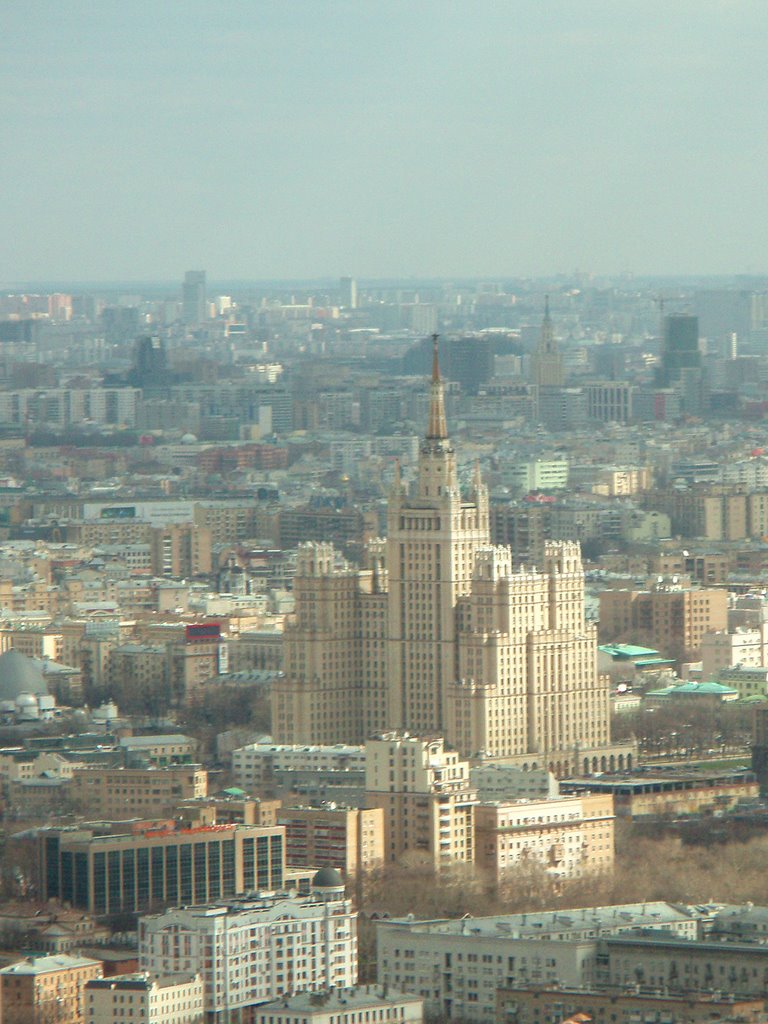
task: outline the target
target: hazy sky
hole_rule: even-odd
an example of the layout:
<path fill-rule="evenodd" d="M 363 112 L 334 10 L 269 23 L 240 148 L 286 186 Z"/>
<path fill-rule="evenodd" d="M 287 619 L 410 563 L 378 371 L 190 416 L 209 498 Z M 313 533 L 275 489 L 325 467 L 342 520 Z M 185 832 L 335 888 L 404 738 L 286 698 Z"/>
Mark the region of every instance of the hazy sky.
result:
<path fill-rule="evenodd" d="M 435 276 L 498 277 L 578 270 L 648 273 L 768 272 L 768 2 L 764 0 L 152 0 L 0 0 L 0 285 L 25 280 L 177 279 L 191 267 L 206 267 L 210 278 L 263 278 Z"/>

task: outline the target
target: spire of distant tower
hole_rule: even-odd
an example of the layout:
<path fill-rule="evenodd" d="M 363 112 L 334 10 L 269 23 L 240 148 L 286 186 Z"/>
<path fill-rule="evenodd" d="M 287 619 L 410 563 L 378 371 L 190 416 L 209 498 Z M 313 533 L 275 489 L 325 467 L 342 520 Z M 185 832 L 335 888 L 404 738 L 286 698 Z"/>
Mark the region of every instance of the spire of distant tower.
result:
<path fill-rule="evenodd" d="M 426 438 L 432 440 L 444 440 L 448 438 L 445 413 L 443 385 L 440 375 L 438 349 L 438 334 L 432 334 L 433 348 L 433 361 L 430 403 L 429 424 Z"/>

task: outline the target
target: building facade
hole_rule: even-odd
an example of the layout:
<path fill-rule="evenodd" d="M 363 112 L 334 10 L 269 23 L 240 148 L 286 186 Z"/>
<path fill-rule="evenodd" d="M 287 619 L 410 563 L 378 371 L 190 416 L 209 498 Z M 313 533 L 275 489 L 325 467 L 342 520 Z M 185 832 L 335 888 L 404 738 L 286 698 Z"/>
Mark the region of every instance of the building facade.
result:
<path fill-rule="evenodd" d="M 85 987 L 85 1024 L 201 1024 L 204 1018 L 203 999 L 203 983 L 200 974 L 159 979 L 153 978 L 144 972 L 89 981 Z"/>
<path fill-rule="evenodd" d="M 94 830 L 45 830 L 40 837 L 42 891 L 45 899 L 57 899 L 97 914 L 144 911 L 153 907 L 207 902 L 258 890 L 274 891 L 282 889 L 285 883 L 285 830 L 281 827 L 218 825 L 177 830 L 162 828 L 127 834 L 99 834 Z"/>
<path fill-rule="evenodd" d="M 475 807 L 475 865 L 496 881 L 503 881 L 506 872 L 527 864 L 537 863 L 555 878 L 569 878 L 612 871 L 614 861 L 614 817 L 612 796 L 574 796 L 545 800 L 484 803 Z"/>
<path fill-rule="evenodd" d="M 177 805 L 184 800 L 207 796 L 208 772 L 198 765 L 185 764 L 158 768 L 109 768 L 89 767 L 78 768 L 73 772 L 71 793 L 73 802 L 93 819 L 118 820 L 139 817 L 155 818 L 159 816 L 172 814 Z"/>
<path fill-rule="evenodd" d="M 471 863 L 474 858 L 474 811 L 477 798 L 470 781 L 469 764 L 455 752 L 445 750 L 442 738 L 429 740 L 398 733 L 388 733 L 366 741 L 366 805 L 383 810 L 384 850 L 386 861 L 427 862 L 437 869 L 452 863 Z"/>
<path fill-rule="evenodd" d="M 102 976 L 102 962 L 93 959 L 65 954 L 46 956 L 35 956 L 23 959 L 0 970 L 0 1018 L 4 1024 L 86 1024 L 84 990 L 87 983 Z"/>
<path fill-rule="evenodd" d="M 356 915 L 349 901 L 343 898 L 343 891 L 317 892 L 305 898 L 275 898 L 171 910 L 164 914 L 142 918 L 139 927 L 140 968 L 156 975 L 177 974 L 194 965 L 200 967 L 204 983 L 204 1006 L 209 1020 L 229 1024 L 234 1014 L 248 1006 L 298 992 L 323 992 L 333 988 L 340 990 L 357 984 L 357 940 Z"/>

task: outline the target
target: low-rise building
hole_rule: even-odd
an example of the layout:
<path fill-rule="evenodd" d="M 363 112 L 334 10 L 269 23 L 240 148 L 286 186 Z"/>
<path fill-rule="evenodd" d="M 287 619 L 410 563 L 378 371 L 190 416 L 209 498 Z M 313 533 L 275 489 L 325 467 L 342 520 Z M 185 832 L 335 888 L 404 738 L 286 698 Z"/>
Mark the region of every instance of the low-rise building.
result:
<path fill-rule="evenodd" d="M 4 1024 L 65 1024 L 86 1024 L 84 990 L 87 983 L 102 976 L 102 962 L 93 959 L 66 954 L 27 957 L 0 970 L 0 1018 Z"/>
<path fill-rule="evenodd" d="M 338 744 L 326 746 L 319 745 L 279 744 L 255 742 L 232 751 L 232 773 L 236 784 L 250 791 L 290 789 L 295 777 L 307 774 L 346 786 L 359 786 L 362 792 L 365 778 L 365 748 L 361 746 Z"/>
<path fill-rule="evenodd" d="M 123 752 L 128 764 L 133 760 L 147 761 L 158 767 L 181 764 L 191 764 L 194 760 L 198 745 L 196 739 L 180 734 L 161 735 L 122 736 L 119 740 L 119 747 Z"/>
<path fill-rule="evenodd" d="M 686 815 L 728 810 L 742 801 L 754 800 L 760 794 L 756 775 L 745 769 L 670 768 L 662 770 L 641 770 L 634 774 L 615 777 L 585 777 L 561 782 L 561 788 L 566 793 L 583 791 L 613 795 L 616 816 L 631 819 L 664 815 Z"/>
<path fill-rule="evenodd" d="M 502 880 L 507 872 L 526 863 L 539 863 L 553 877 L 565 878 L 610 871 L 614 862 L 614 816 L 612 795 L 565 795 L 550 800 L 485 803 L 475 806 L 475 865 L 497 881 Z"/>
<path fill-rule="evenodd" d="M 170 765 L 164 768 L 121 768 L 109 769 L 94 767 L 75 768 L 72 778 L 71 796 L 76 805 L 91 817 L 106 820 L 118 820 L 133 817 L 155 817 L 172 815 L 178 804 L 185 800 L 207 796 L 208 772 L 199 765 Z"/>
<path fill-rule="evenodd" d="M 693 992 L 674 995 L 649 988 L 644 991 L 605 991 L 536 986 L 502 988 L 498 990 L 496 1024 L 561 1024 L 566 1019 L 575 1020 L 582 1024 L 656 1024 L 660 1021 L 670 1024 L 710 1024 L 713 1020 L 746 1024 L 759 1024 L 764 1018 L 764 999 L 744 999 Z"/>
<path fill-rule="evenodd" d="M 254 1013 L 254 1024 L 296 1024 L 297 1019 L 303 1024 L 359 1024 L 363 1021 L 370 1024 L 421 1024 L 423 1017 L 423 1000 L 418 996 L 368 985 L 352 989 L 334 990 L 322 993 L 302 993 L 260 1005 Z"/>
<path fill-rule="evenodd" d="M 470 779 L 472 787 L 477 791 L 478 799 L 483 802 L 551 799 L 559 795 L 559 784 L 554 774 L 544 768 L 525 771 L 520 766 L 490 762 L 470 767 Z"/>
<path fill-rule="evenodd" d="M 170 976 L 159 979 L 144 972 L 93 980 L 85 985 L 85 1024 L 201 1024 L 204 1019 L 204 992 L 201 974 Z"/>

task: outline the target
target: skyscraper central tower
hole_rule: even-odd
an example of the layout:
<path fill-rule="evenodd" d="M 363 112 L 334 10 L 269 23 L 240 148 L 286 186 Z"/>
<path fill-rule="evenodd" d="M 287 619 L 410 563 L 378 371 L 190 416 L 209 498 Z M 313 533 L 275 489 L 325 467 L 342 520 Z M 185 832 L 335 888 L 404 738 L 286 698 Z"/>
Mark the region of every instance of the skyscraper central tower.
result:
<path fill-rule="evenodd" d="M 447 686 L 458 677 L 456 605 L 459 597 L 469 593 L 477 549 L 490 543 L 487 491 L 477 476 L 471 499 L 463 502 L 458 482 L 455 453 L 447 433 L 442 382 L 439 371 L 437 341 L 435 335 L 428 430 L 420 446 L 418 474 L 412 495 L 397 478 L 389 499 L 387 537 L 387 566 L 389 571 L 387 681 L 389 725 L 421 734 L 439 733 L 443 729 Z"/>

